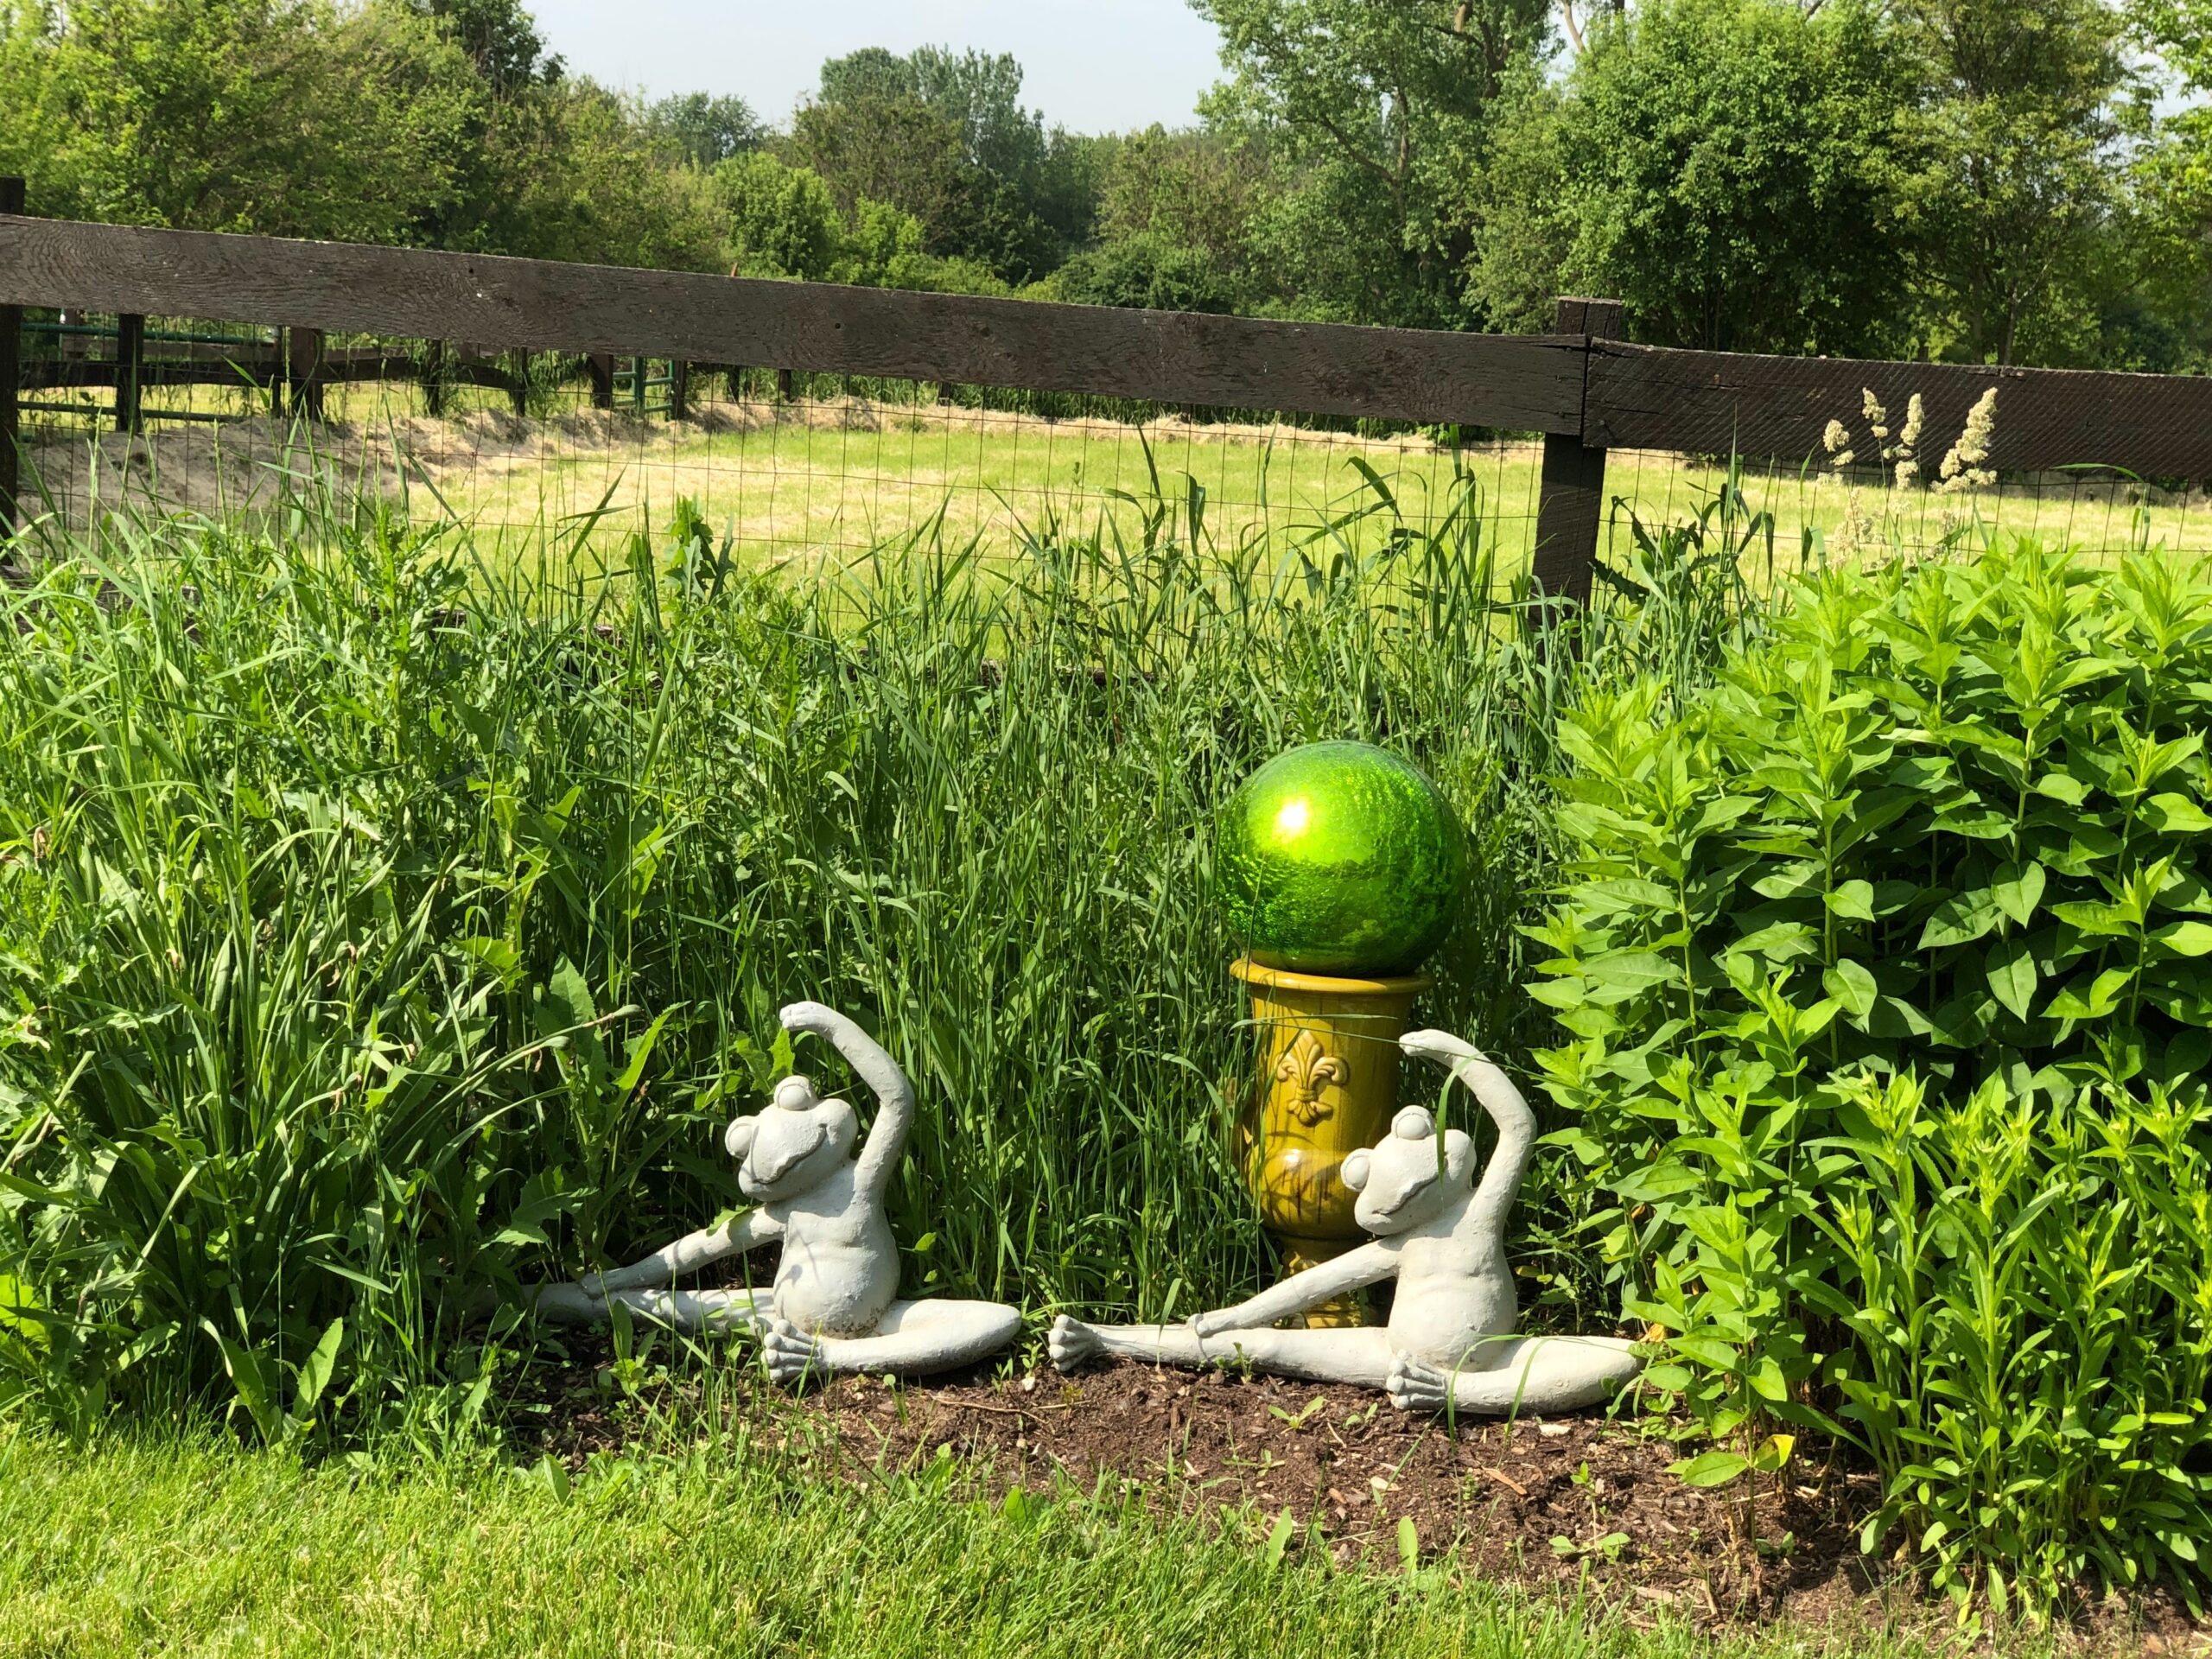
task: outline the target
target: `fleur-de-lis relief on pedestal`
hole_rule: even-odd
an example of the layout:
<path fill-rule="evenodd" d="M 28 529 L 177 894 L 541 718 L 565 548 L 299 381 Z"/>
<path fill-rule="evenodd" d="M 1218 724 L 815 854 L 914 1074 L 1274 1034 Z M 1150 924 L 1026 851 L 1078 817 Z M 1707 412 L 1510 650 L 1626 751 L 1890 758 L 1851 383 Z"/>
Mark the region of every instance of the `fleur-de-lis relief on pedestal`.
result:
<path fill-rule="evenodd" d="M 1349 1069 L 1344 1059 L 1326 1052 L 1313 1031 L 1303 1030 L 1283 1053 L 1275 1068 L 1275 1080 L 1292 1086 L 1291 1109 L 1303 1125 L 1310 1128 L 1332 1114 L 1334 1109 L 1321 1098 L 1325 1090 L 1342 1085 L 1349 1080 Z"/>

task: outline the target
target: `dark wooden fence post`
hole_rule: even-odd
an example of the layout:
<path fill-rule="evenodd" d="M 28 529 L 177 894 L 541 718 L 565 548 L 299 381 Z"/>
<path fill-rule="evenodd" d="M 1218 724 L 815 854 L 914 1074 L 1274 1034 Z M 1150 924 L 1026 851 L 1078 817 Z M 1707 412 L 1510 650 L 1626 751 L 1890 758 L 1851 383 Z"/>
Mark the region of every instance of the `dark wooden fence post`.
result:
<path fill-rule="evenodd" d="M 431 338 L 425 342 L 419 369 L 419 381 L 423 396 L 425 413 L 431 417 L 441 417 L 444 415 L 447 397 L 447 373 L 448 349 L 445 340 Z"/>
<path fill-rule="evenodd" d="M 690 365 L 687 359 L 671 360 L 669 388 L 670 405 L 668 409 L 671 421 L 682 422 L 689 419 L 689 386 Z"/>
<path fill-rule="evenodd" d="M 321 330 L 293 327 L 285 333 L 283 382 L 290 390 L 293 410 L 301 417 L 319 423 L 326 420 L 323 375 L 325 335 Z"/>
<path fill-rule="evenodd" d="M 595 352 L 588 354 L 588 364 L 591 378 L 593 407 L 599 410 L 611 410 L 613 405 L 614 388 L 614 355 L 611 353 Z"/>
<path fill-rule="evenodd" d="M 518 419 L 526 417 L 528 411 L 528 396 L 531 353 L 525 348 L 515 348 L 509 353 L 510 396 L 512 412 Z"/>
<path fill-rule="evenodd" d="M 6 534 L 18 525 L 20 416 L 19 385 L 22 377 L 21 345 L 21 307 L 0 305 L 0 534 Z M 0 178 L 0 213 L 21 216 L 26 210 L 26 181 L 13 175 Z"/>
<path fill-rule="evenodd" d="M 779 368 L 775 371 L 775 396 L 779 402 L 787 403 L 792 400 L 793 391 L 793 372 L 787 368 Z"/>
<path fill-rule="evenodd" d="M 1532 576 L 1544 599 L 1588 605 L 1605 513 L 1605 451 L 1573 435 L 1549 434 L 1544 442 Z M 1617 301 L 1561 296 L 1556 302 L 1554 334 L 1611 340 L 1621 336 L 1622 305 Z"/>
<path fill-rule="evenodd" d="M 119 315 L 115 374 L 115 429 L 124 434 L 137 434 L 142 425 L 142 386 L 143 370 L 145 317 L 135 315 Z"/>

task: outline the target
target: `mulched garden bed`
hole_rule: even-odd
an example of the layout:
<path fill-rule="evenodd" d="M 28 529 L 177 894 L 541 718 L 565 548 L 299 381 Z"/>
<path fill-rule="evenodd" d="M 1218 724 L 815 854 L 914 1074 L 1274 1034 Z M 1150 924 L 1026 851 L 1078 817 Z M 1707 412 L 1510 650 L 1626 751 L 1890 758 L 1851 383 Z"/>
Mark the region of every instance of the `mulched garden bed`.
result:
<path fill-rule="evenodd" d="M 1668 1471 L 1683 1451 L 1656 1426 L 1587 1417 L 1445 1422 L 1400 1414 L 1372 1390 L 1215 1371 L 1194 1373 L 1115 1361 L 1064 1376 L 1048 1369 L 1007 1379 L 986 1368 L 902 1383 L 852 1377 L 795 1392 L 748 1371 L 735 1380 L 734 1408 L 754 1439 L 853 1484 L 926 1467 L 947 1448 L 988 1494 L 1120 1486 L 1163 1510 L 1216 1514 L 1261 1546 L 1285 1510 L 1294 1517 L 1293 1551 L 1306 1548 L 1309 1526 L 1339 1567 L 1400 1571 L 1400 1519 L 1413 1520 L 1421 1560 L 1532 1589 L 1584 1593 L 1608 1616 L 1643 1625 L 1661 1612 L 1713 1624 L 1783 1619 L 1798 1625 L 1955 1632 L 1951 1608 L 1926 1596 L 1910 1573 L 1859 1552 L 1855 1522 L 1878 1501 L 1877 1478 L 1800 1451 L 1787 1478 L 1761 1476 L 1725 1490 L 1691 1490 Z M 645 1438 L 643 1403 L 674 1408 L 698 1385 L 661 1377 L 632 1402 L 609 1384 L 611 1351 L 601 1333 L 569 1333 L 569 1367 L 537 1370 L 520 1404 L 537 1421 L 537 1448 L 573 1466 Z M 2115 1599 L 2075 1610 L 2076 1652 L 2212 1656 L 2212 1632 L 2190 1620 L 2175 1596 L 2160 1588 L 2129 1605 Z"/>
<path fill-rule="evenodd" d="M 1589 1417 L 1445 1422 L 1402 1414 L 1374 1391 L 1268 1377 L 1176 1371 L 1124 1362 L 1001 1380 L 982 1370 L 891 1386 L 874 1378 L 844 1379 L 796 1395 L 748 1381 L 737 1406 L 760 1440 L 829 1462 L 843 1478 L 922 1468 L 948 1446 L 992 1492 L 1131 1484 L 1149 1501 L 1181 1511 L 1234 1511 L 1258 1545 L 1287 1509 L 1301 1548 L 1310 1524 L 1339 1566 L 1400 1567 L 1400 1520 L 1411 1519 L 1424 1561 L 1448 1554 L 1465 1570 L 1522 1584 L 1593 1588 L 1635 1612 L 1666 1607 L 1700 1619 L 1788 1615 L 1820 1623 L 1863 1602 L 1910 1607 L 1911 1590 L 1877 1583 L 1847 1516 L 1872 1498 L 1872 1476 L 1833 1471 L 1821 1485 L 1763 1478 L 1722 1491 L 1689 1490 L 1667 1471 L 1683 1453 L 1663 1436 Z M 579 1363 L 544 1398 L 541 1449 L 573 1464 L 634 1438 L 635 1415 L 609 1402 L 598 1357 L 572 1339 Z"/>

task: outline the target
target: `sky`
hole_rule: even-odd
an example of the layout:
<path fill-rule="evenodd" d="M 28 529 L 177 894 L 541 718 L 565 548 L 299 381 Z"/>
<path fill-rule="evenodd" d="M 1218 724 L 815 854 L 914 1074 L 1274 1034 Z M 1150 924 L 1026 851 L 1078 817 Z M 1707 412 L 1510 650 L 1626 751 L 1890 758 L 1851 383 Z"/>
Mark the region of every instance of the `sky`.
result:
<path fill-rule="evenodd" d="M 763 118 L 781 125 L 802 94 L 813 90 L 823 60 L 873 44 L 903 53 L 926 43 L 1012 54 L 1025 68 L 1024 103 L 1072 131 L 1118 131 L 1150 125 L 1188 124 L 1198 93 L 1219 76 L 1217 31 L 1179 0 L 529 0 L 547 47 L 564 57 L 574 72 L 652 96 L 695 91 L 740 95 Z"/>

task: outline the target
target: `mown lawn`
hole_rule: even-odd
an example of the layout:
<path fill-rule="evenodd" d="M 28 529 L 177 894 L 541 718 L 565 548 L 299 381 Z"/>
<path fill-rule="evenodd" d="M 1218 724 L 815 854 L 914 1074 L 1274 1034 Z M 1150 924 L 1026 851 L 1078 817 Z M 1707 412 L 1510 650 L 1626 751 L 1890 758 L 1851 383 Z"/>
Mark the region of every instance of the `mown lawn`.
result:
<path fill-rule="evenodd" d="M 1 1656 L 309 1654 L 443 1655 L 1071 1655 L 1452 1656 L 1501 1659 L 1761 1659 L 1785 1655 L 1879 1659 L 1936 1651 L 1929 1639 L 1870 1629 L 1707 1631 L 1649 1616 L 1649 1609 L 1541 1598 L 1389 1561 L 1343 1573 L 1306 1561 L 1296 1541 L 1270 1566 L 1262 1523 L 1173 1522 L 1076 1492 L 1008 1510 L 969 1499 L 957 1478 L 898 1478 L 858 1491 L 737 1445 L 596 1463 L 569 1484 L 489 1464 L 454 1467 L 401 1456 L 400 1469 L 320 1466 L 183 1436 L 80 1451 L 0 1428 Z"/>

